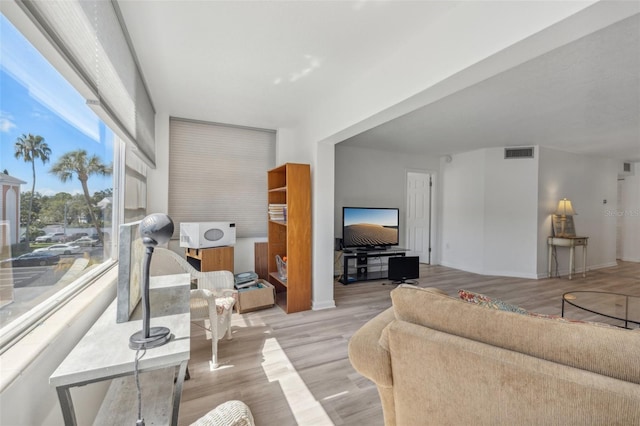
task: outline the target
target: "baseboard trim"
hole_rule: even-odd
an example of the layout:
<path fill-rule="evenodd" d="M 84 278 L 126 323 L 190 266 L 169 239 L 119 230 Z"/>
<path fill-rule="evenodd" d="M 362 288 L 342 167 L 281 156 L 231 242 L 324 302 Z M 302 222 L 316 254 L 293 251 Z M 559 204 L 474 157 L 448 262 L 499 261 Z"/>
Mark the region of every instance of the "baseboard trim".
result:
<path fill-rule="evenodd" d="M 538 279 L 538 273 L 528 273 L 512 271 L 486 271 L 481 274 L 484 275 L 494 276 L 509 277 L 518 278 L 531 279 Z"/>
<path fill-rule="evenodd" d="M 613 262 L 608 262 L 603 264 L 597 265 L 588 265 L 587 270 L 587 271 L 591 270 L 600 269 L 618 266 L 618 263 L 615 261 L 611 261 Z"/>
<path fill-rule="evenodd" d="M 587 265 L 587 273 L 590 271 L 600 269 L 608 268 L 618 266 L 617 262 L 613 261 L 614 262 L 607 262 L 602 264 L 594 265 Z M 564 276 L 568 276 L 569 268 L 564 268 L 557 270 L 560 277 Z M 582 268 L 577 266 L 573 276 L 582 276 Z M 542 278 L 546 278 L 548 273 L 544 272 L 543 274 L 538 274 Z M 552 278 L 558 278 L 555 274 L 555 270 L 551 270 L 553 275 Z"/>
<path fill-rule="evenodd" d="M 530 273 L 518 271 L 508 271 L 486 270 L 474 270 L 464 266 L 451 263 L 445 261 L 440 263 L 443 266 L 463 271 L 486 276 L 495 276 L 508 277 L 530 279 L 538 279 L 539 277 L 537 273 Z"/>
<path fill-rule="evenodd" d="M 329 300 L 331 301 L 320 302 L 312 301 L 312 310 L 321 310 L 334 308 L 336 307 L 335 302 L 335 300 Z"/>

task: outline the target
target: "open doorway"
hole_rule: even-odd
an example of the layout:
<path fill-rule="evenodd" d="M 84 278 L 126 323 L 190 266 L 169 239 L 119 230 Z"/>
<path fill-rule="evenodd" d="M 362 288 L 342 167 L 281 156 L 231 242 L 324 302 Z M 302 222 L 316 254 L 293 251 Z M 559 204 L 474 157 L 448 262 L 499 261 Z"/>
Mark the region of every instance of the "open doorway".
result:
<path fill-rule="evenodd" d="M 409 251 L 408 255 L 419 256 L 420 263 L 431 264 L 432 260 L 432 207 L 434 174 L 425 172 L 408 171 L 406 182 L 406 247 Z"/>

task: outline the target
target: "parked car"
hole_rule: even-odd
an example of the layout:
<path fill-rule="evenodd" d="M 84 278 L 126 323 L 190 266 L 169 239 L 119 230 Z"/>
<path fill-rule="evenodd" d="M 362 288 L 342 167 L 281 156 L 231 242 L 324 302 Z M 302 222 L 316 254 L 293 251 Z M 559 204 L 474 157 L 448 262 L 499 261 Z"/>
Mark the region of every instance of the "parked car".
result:
<path fill-rule="evenodd" d="M 100 242 L 97 238 L 93 238 L 88 236 L 83 236 L 78 239 L 72 242 L 71 243 L 71 244 L 80 246 L 81 247 L 94 247 L 100 244 Z"/>
<path fill-rule="evenodd" d="M 33 252 L 44 252 L 67 255 L 79 253 L 81 252 L 81 247 L 77 245 L 69 244 L 55 244 L 48 247 L 37 249 Z"/>
<path fill-rule="evenodd" d="M 46 252 L 35 252 L 27 253 L 16 257 L 4 260 L 0 263 L 0 267 L 13 267 L 36 266 L 53 265 L 59 263 L 60 257 L 58 254 Z"/>
<path fill-rule="evenodd" d="M 36 238 L 45 234 L 46 233 L 40 230 L 35 230 L 34 232 L 30 233 L 29 238 L 30 242 L 34 242 Z M 27 242 L 26 235 L 25 233 L 22 233 L 20 237 L 20 243 L 22 243 Z"/>
<path fill-rule="evenodd" d="M 64 232 L 58 232 L 56 233 L 52 233 L 37 237 L 36 237 L 35 241 L 36 243 L 49 242 L 62 242 L 66 241 L 66 236 Z"/>
<path fill-rule="evenodd" d="M 88 236 L 89 234 L 85 232 L 76 232 L 78 233 L 74 233 L 70 236 L 69 241 L 73 241 L 77 240 L 82 237 Z"/>

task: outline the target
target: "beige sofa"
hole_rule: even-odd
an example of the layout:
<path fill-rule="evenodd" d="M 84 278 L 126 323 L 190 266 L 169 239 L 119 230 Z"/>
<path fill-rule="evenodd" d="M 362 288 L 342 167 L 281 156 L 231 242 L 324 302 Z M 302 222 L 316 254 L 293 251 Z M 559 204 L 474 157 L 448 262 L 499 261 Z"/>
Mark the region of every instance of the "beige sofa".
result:
<path fill-rule="evenodd" d="M 391 291 L 392 307 L 372 319 L 353 335 L 349 344 L 349 357 L 355 369 L 377 385 L 387 425 L 640 425 L 640 332 L 593 324 L 569 322 L 492 309 L 448 296 L 437 289 L 425 289 L 403 285 Z"/>

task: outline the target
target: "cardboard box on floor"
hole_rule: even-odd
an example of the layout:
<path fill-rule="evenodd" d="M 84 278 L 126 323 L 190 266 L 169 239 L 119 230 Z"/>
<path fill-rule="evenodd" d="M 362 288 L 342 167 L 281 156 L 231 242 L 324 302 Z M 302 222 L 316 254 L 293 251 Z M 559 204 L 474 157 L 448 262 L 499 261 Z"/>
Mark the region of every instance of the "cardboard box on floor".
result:
<path fill-rule="evenodd" d="M 267 308 L 274 306 L 275 302 L 275 289 L 273 285 L 264 280 L 260 279 L 258 280 L 259 288 L 252 288 L 245 290 L 240 290 L 238 294 L 238 300 L 236 304 L 237 310 L 239 314 Z"/>

